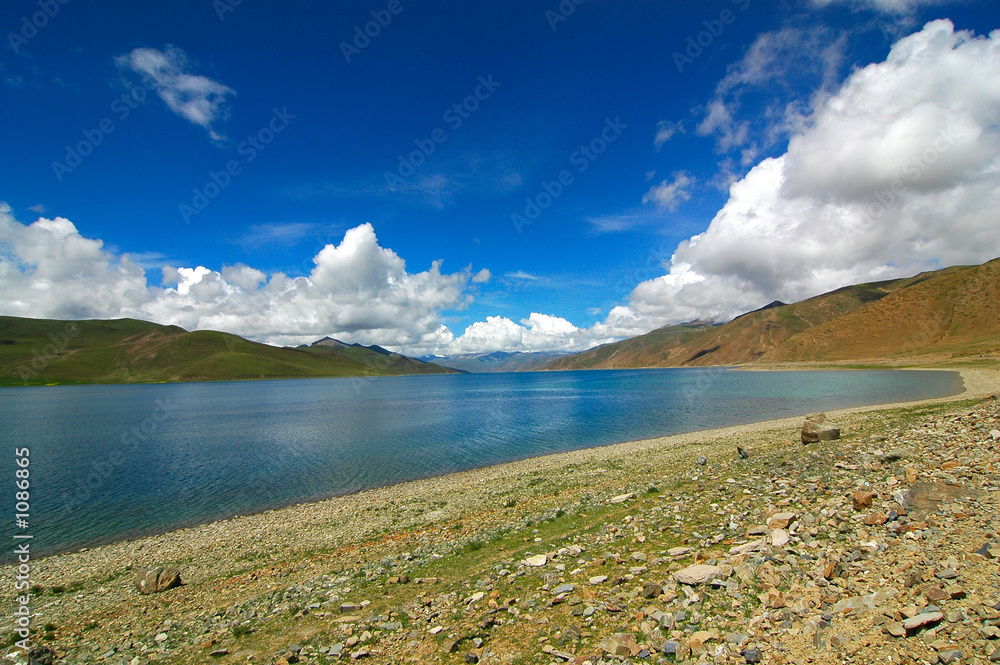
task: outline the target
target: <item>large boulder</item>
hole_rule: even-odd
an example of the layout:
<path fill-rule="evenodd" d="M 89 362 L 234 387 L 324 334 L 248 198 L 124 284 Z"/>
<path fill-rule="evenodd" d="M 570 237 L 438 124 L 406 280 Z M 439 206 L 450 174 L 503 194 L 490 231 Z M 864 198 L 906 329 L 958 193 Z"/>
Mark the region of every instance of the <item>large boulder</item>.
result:
<path fill-rule="evenodd" d="M 833 423 L 827 421 L 824 412 L 807 415 L 801 431 L 801 441 L 805 444 L 839 439 L 841 434 L 840 427 Z"/>
<path fill-rule="evenodd" d="M 174 568 L 155 567 L 153 568 L 139 570 L 136 576 L 136 584 L 138 589 L 141 594 L 150 594 L 159 593 L 181 585 L 182 581 L 178 570 Z"/>

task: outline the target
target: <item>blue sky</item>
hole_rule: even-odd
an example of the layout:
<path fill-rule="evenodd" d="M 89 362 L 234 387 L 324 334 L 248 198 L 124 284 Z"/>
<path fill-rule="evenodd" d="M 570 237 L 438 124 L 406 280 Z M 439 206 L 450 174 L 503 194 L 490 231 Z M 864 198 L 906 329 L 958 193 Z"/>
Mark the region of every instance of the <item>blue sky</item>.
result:
<path fill-rule="evenodd" d="M 920 2 L 916 0 L 647 2 L 419 2 L 263 3 L 202 0 L 136 4 L 13 0 L 5 6 L 0 64 L 0 118 L 8 129 L 0 162 L 0 281 L 0 314 L 70 318 L 133 316 L 195 328 L 223 329 L 275 344 L 299 343 L 327 335 L 419 353 L 513 350 L 575 350 L 695 317 L 722 320 L 777 298 L 794 300 L 848 283 L 1000 256 L 996 233 L 996 155 L 982 154 L 997 143 L 999 13 L 995 2 Z"/>

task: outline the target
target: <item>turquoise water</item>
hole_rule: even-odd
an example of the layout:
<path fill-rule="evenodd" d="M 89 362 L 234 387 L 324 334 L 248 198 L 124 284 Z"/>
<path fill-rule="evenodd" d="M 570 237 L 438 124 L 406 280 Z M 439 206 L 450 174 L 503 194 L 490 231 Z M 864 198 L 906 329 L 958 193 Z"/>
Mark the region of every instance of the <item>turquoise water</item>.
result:
<path fill-rule="evenodd" d="M 144 385 L 0 388 L 0 435 L 11 479 L 15 468 L 14 447 L 30 447 L 32 549 L 38 556 L 171 529 L 180 526 L 437 475 L 550 453 L 846 407 L 944 396 L 961 390 L 959 375 L 946 372 L 877 371 L 747 372 L 718 369 L 666 369 L 543 373 L 526 373 Z"/>

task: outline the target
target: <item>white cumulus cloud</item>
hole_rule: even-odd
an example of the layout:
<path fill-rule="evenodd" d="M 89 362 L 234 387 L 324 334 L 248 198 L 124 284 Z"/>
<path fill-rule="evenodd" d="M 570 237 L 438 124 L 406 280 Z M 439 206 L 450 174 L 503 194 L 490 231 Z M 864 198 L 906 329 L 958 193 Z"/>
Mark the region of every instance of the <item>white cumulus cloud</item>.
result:
<path fill-rule="evenodd" d="M 27 226 L 14 219 L 8 205 L 0 203 L 0 313 L 7 315 L 69 319 L 131 317 L 180 326 L 190 330 L 207 329 L 227 331 L 272 344 L 304 344 L 328 335 L 350 342 L 375 343 L 416 353 L 433 352 L 446 347 L 454 340 L 451 331 L 442 324 L 440 312 L 464 307 L 471 297 L 468 285 L 488 279 L 488 272 L 473 273 L 470 268 L 451 274 L 441 273 L 441 262 L 434 262 L 427 271 L 408 273 L 404 260 L 390 249 L 380 247 L 372 225 L 365 224 L 349 230 L 338 245 L 328 244 L 313 257 L 314 267 L 309 275 L 293 278 L 280 273 L 269 274 L 241 264 L 214 270 L 203 266 L 163 268 L 163 286 L 149 285 L 144 270 L 126 254 L 119 255 L 105 248 L 101 240 L 84 238 L 72 222 L 63 218 L 41 219 Z"/>
<path fill-rule="evenodd" d="M 886 61 L 857 70 L 809 119 L 806 128 L 792 137 L 785 155 L 764 160 L 731 187 L 729 200 L 705 231 L 678 245 L 668 274 L 641 284 L 631 294 L 630 308 L 650 326 L 699 318 L 726 319 L 775 299 L 794 301 L 852 283 L 900 276 L 952 264 L 981 262 L 1000 256 L 1000 237 L 997 233 L 1000 205 L 1000 30 L 978 38 L 941 19 L 896 43 Z"/>
<path fill-rule="evenodd" d="M 479 353 L 497 351 L 520 351 L 527 352 L 550 351 L 581 351 L 597 345 L 611 342 L 628 335 L 614 334 L 623 332 L 603 325 L 590 328 L 579 328 L 564 318 L 533 312 L 529 317 L 518 322 L 505 317 L 491 316 L 485 321 L 473 323 L 449 348 L 449 354 Z"/>

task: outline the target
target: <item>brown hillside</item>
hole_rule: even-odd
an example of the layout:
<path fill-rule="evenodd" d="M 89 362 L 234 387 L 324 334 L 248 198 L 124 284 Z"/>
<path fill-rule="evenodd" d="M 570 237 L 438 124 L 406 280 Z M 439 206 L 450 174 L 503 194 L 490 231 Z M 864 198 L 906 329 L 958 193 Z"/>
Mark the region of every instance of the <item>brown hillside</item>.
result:
<path fill-rule="evenodd" d="M 763 308 L 743 315 L 723 325 L 687 324 L 662 328 L 647 334 L 566 357 L 547 365 L 544 369 L 567 369 L 730 365 L 754 362 L 795 335 L 873 302 L 911 284 L 919 277 L 845 287 L 795 304 L 773 303 Z"/>
<path fill-rule="evenodd" d="M 574 369 L 735 365 L 740 364 L 912 358 L 917 355 L 955 357 L 994 353 L 1000 348 L 1000 258 L 980 266 L 958 266 L 902 279 L 849 286 L 793 304 L 774 303 L 718 326 L 699 323 L 664 327 L 647 334 L 558 359 L 543 369 Z"/>
<path fill-rule="evenodd" d="M 965 356 L 996 352 L 1000 346 L 1000 258 L 979 266 L 951 268 L 918 276 L 912 283 L 877 301 L 799 334 L 761 357 L 760 362 L 860 360 L 906 358 L 921 355 Z"/>
<path fill-rule="evenodd" d="M 554 360 L 541 368 L 544 370 L 601 369 L 643 367 L 663 367 L 679 365 L 684 359 L 687 348 L 713 327 L 711 324 L 696 322 L 664 327 L 643 335 L 618 342 L 601 346 Z"/>

